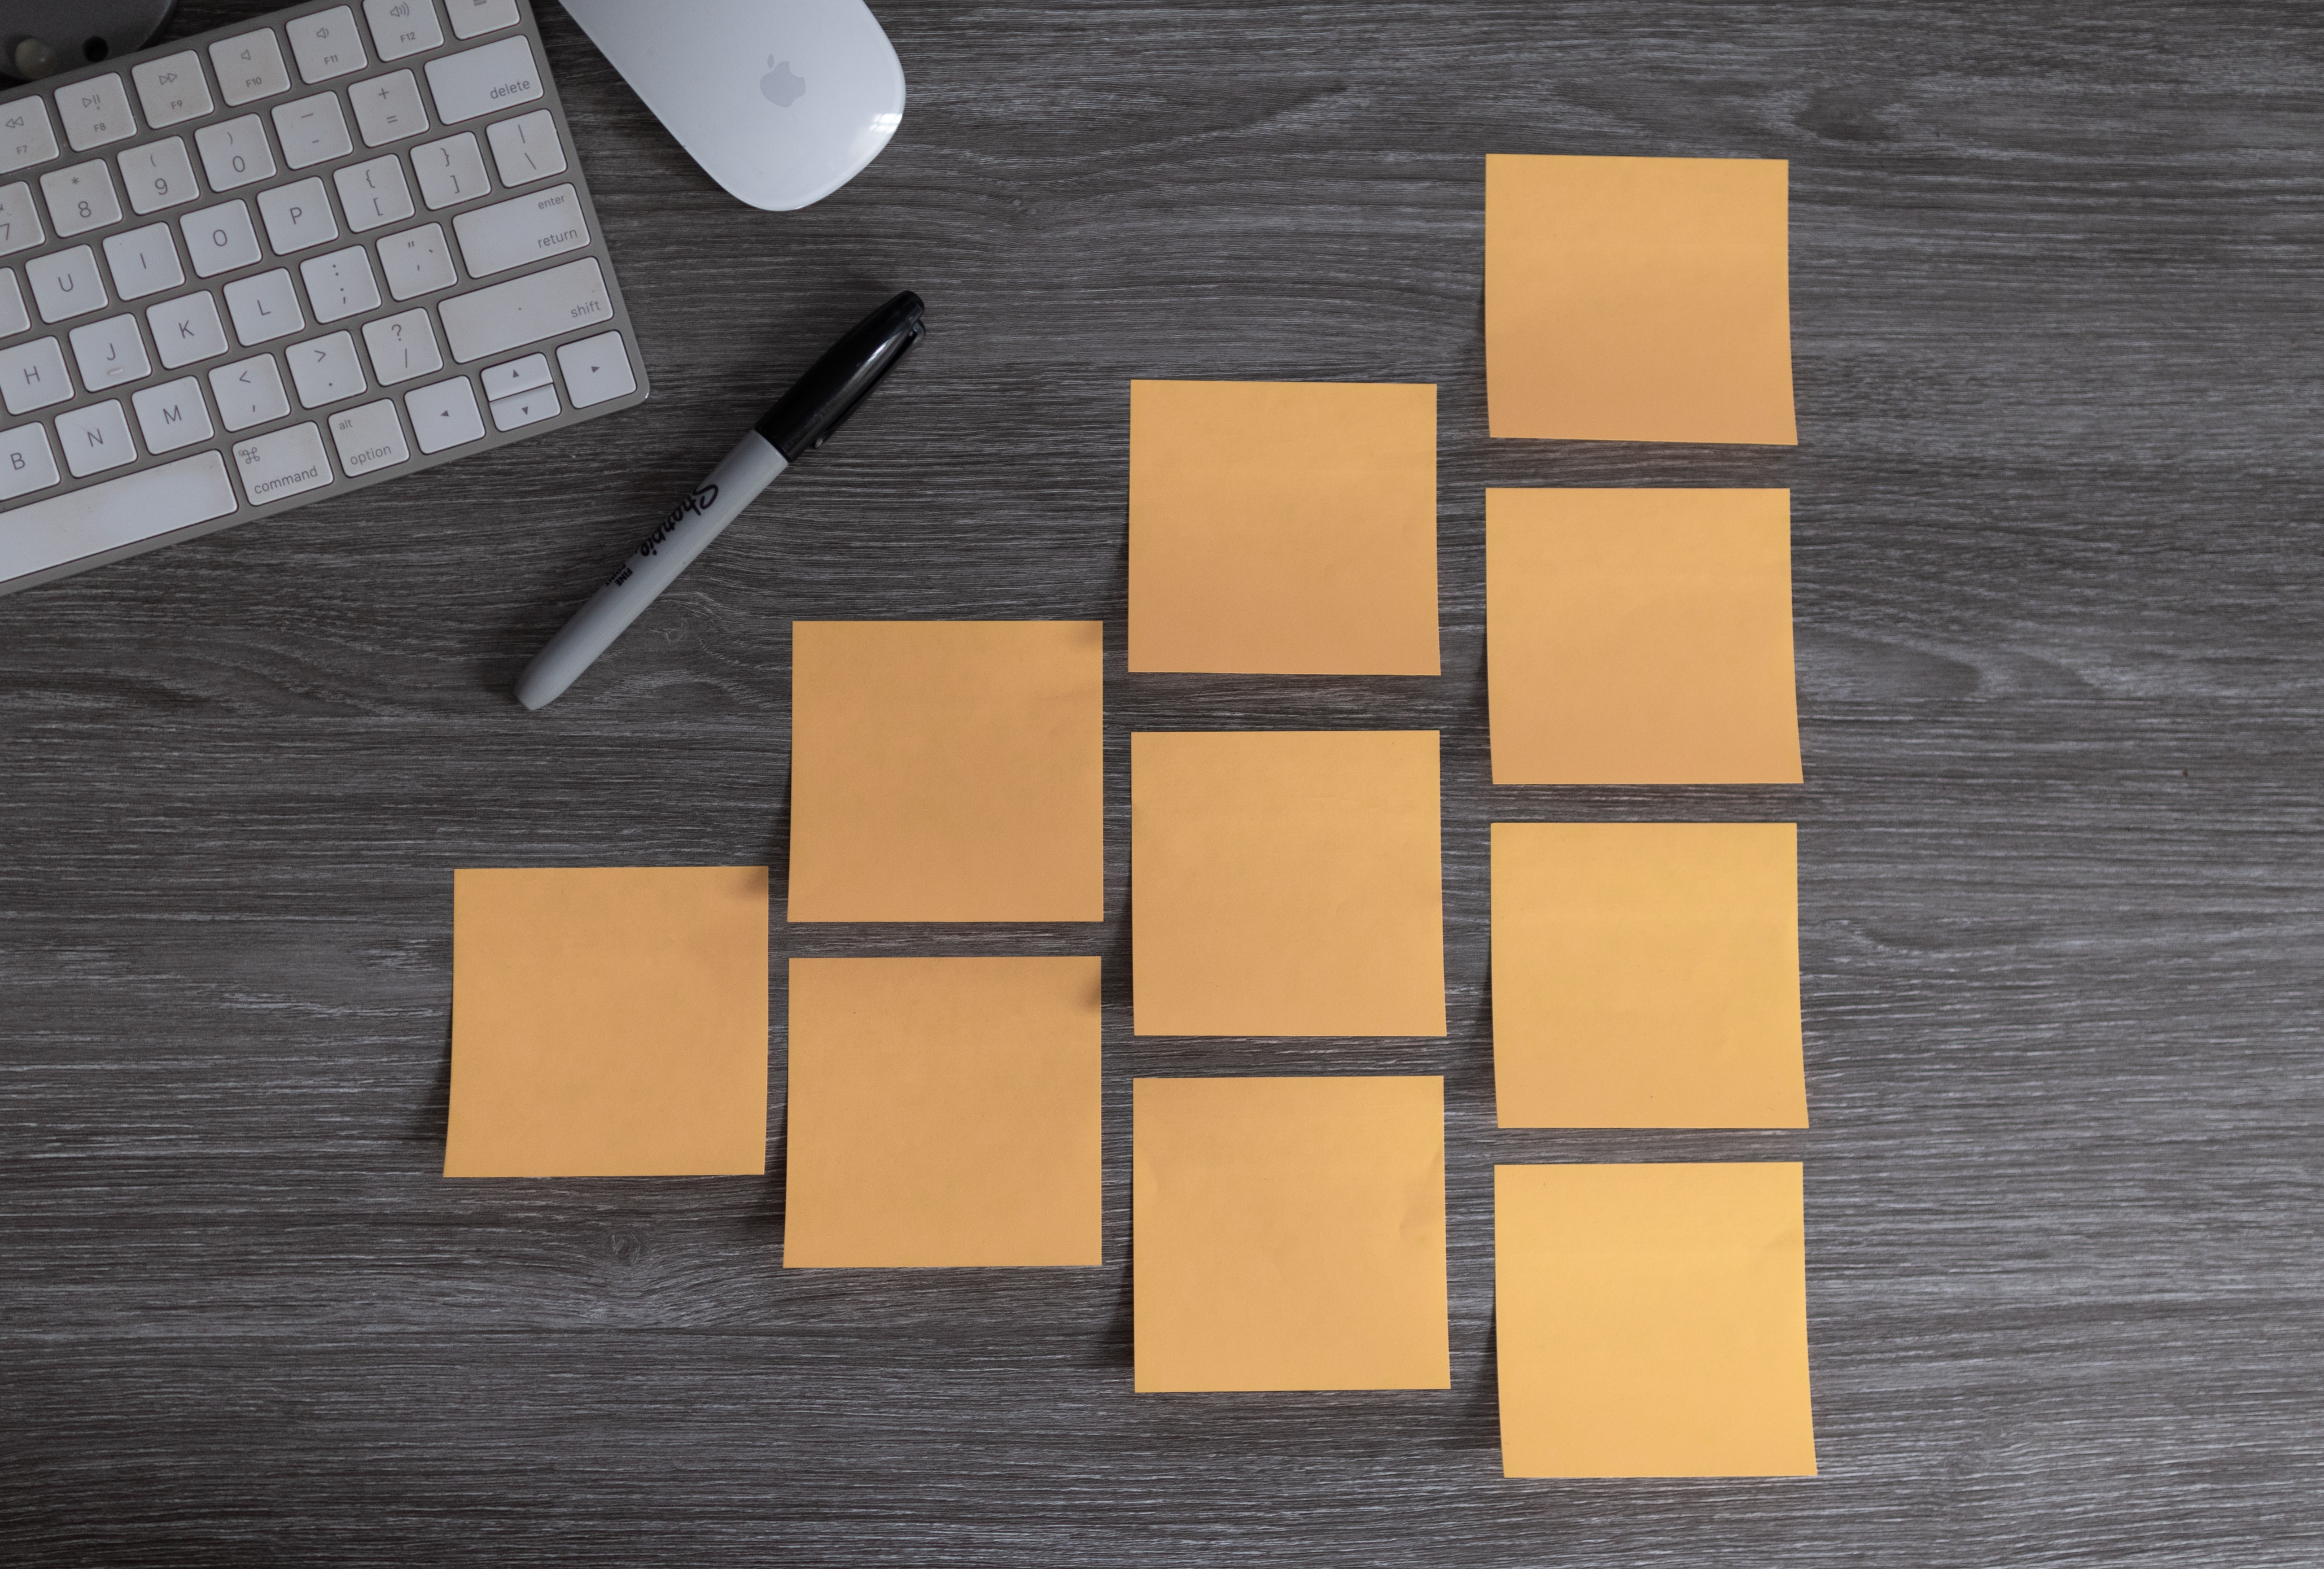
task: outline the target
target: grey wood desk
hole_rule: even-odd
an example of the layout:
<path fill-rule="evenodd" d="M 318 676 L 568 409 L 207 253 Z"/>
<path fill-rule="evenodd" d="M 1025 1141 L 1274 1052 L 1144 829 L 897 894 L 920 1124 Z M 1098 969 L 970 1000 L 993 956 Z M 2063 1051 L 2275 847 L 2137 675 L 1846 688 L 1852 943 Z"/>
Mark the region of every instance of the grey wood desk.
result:
<path fill-rule="evenodd" d="M 745 211 L 694 170 L 553 5 L 543 20 L 659 392 L 623 417 L 0 602 L 0 1558 L 13 1564 L 1625 1565 L 2312 1564 L 2322 1559 L 2319 787 L 2324 774 L 2316 347 L 2324 37 L 2312 5 L 949 5 L 884 0 L 913 96 L 895 145 L 853 187 L 799 215 Z M 1093 1271 L 783 1273 L 781 1179 L 447 1185 L 437 1177 L 446 1113 L 451 867 L 505 863 L 784 862 L 788 622 L 795 617 L 1104 617 L 1111 635 L 1111 885 L 1105 928 L 776 928 L 786 954 L 1102 952 L 1108 962 L 1108 1266 Z M 1441 1071 L 1450 1095 L 1453 1389 L 1445 1395 L 1131 1396 L 1128 1093 L 1134 1074 Z M 1804 1158 L 1820 1479 L 1792 1481 L 1506 1482 L 1496 1446 L 1489 1191 L 1497 1159 Z M 1443 1042 L 1170 1042 L 1130 1035 L 1126 742 L 1137 726 L 1441 726 L 1445 737 L 1452 1037 Z M 1493 1129 L 1488 1074 L 1487 823 L 1564 817 L 1799 820 L 1812 1132 L 1583 1136 Z M 1794 488 L 1804 789 L 1490 789 L 1482 669 L 1482 487 L 1493 484 L 1766 484 Z M 1433 379 L 1443 387 L 1443 680 L 1185 679 L 1121 675 L 1127 380 L 1135 375 Z M 1490 150 L 1788 157 L 1802 446 L 1763 451 L 1487 441 L 1480 370 L 1481 156 Z M 530 716 L 507 697 L 513 673 L 640 530 L 841 326 L 899 285 L 928 297 L 933 331 L 915 366 L 705 561 L 571 699 Z M 180 33 L 258 13 L 244 0 L 189 0 Z"/>

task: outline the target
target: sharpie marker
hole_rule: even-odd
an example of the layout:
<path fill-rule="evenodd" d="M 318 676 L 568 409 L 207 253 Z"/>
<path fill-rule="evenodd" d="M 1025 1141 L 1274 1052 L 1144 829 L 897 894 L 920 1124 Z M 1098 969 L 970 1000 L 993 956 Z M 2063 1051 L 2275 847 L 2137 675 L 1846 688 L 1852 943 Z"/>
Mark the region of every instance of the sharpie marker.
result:
<path fill-rule="evenodd" d="M 621 568 L 531 661 L 516 685 L 516 697 L 527 709 L 537 710 L 561 696 L 681 572 L 783 471 L 829 438 L 925 332 L 922 300 L 908 291 L 895 296 L 843 337 L 777 401 L 699 486 L 678 504 Z"/>

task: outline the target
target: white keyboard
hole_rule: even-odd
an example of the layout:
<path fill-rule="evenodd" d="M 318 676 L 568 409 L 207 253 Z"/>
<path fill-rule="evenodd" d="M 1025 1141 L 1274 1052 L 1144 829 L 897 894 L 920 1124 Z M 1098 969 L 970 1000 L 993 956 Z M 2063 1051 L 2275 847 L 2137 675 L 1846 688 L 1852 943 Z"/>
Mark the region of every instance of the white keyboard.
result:
<path fill-rule="evenodd" d="M 648 397 L 647 379 L 526 0 L 324 0 L 39 82 L 0 97 L 0 595 L 635 404 Z"/>

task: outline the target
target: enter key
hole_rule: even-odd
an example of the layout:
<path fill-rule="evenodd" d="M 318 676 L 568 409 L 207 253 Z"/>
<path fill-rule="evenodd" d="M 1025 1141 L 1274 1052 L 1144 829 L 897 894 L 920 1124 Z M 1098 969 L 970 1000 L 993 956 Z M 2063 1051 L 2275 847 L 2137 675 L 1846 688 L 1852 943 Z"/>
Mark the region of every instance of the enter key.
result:
<path fill-rule="evenodd" d="M 459 215 L 453 226 L 470 276 L 481 278 L 586 246 L 590 239 L 575 186 L 567 183 Z"/>

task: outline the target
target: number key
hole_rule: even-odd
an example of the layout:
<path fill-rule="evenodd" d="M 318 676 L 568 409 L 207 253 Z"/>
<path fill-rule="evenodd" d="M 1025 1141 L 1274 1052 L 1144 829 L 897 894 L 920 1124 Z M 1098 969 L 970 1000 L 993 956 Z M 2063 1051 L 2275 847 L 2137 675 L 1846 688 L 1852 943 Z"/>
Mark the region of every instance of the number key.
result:
<path fill-rule="evenodd" d="M 118 154 L 118 162 L 131 207 L 142 216 L 197 199 L 199 193 L 183 138 L 174 137 Z"/>
<path fill-rule="evenodd" d="M 0 188 L 0 256 L 41 245 L 45 237 L 29 183 L 21 181 Z"/>
<path fill-rule="evenodd" d="M 65 238 L 120 221 L 121 213 L 106 162 L 101 158 L 49 172 L 41 178 L 55 234 Z"/>
<path fill-rule="evenodd" d="M 272 154 L 259 116 L 252 115 L 199 128 L 195 136 L 212 189 L 222 192 L 272 178 L 276 171 Z"/>

